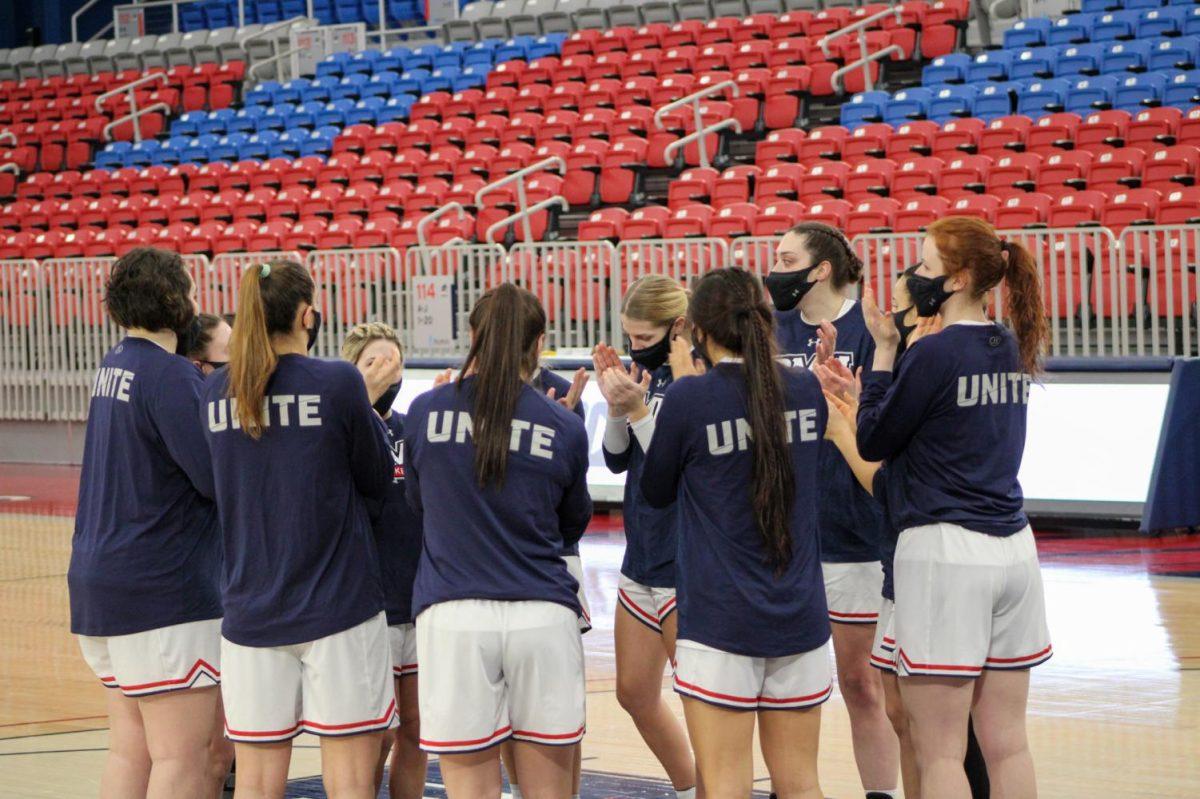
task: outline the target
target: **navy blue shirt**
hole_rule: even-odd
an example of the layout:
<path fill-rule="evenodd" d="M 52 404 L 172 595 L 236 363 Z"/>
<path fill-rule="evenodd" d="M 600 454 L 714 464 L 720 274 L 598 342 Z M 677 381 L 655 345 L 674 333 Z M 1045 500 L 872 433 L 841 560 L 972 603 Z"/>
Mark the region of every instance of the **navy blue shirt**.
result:
<path fill-rule="evenodd" d="M 222 614 L 219 590 L 220 548 L 211 469 L 199 419 L 200 392 L 204 380 L 193 364 L 146 339 L 126 337 L 106 354 L 94 380 L 87 424 L 76 519 L 68 577 L 72 633 L 93 636 L 124 635 L 187 622 L 219 618 Z"/>
<path fill-rule="evenodd" d="M 860 453 L 867 460 L 887 460 L 889 468 L 887 500 L 891 519 L 897 531 L 932 523 L 952 523 L 980 533 L 999 536 L 1014 535 L 1027 525 L 1018 473 L 1024 448 L 1030 376 L 1022 371 L 1016 338 L 1001 325 L 952 324 L 936 335 L 921 338 L 906 351 L 897 372 L 865 371 L 858 415 L 857 441 Z"/>
<path fill-rule="evenodd" d="M 885 527 L 881 545 L 881 562 L 883 574 L 882 597 L 894 601 L 894 559 L 898 541 L 898 532 L 892 524 L 889 512 L 890 503 L 888 497 L 888 492 L 892 483 L 889 480 L 889 471 L 886 463 L 882 463 L 874 476 L 872 484 L 873 496 L 883 509 Z"/>
<path fill-rule="evenodd" d="M 629 431 L 629 446 L 624 452 L 614 453 L 603 447 L 604 462 L 614 474 L 626 473 L 623 500 L 623 512 L 626 546 L 621 573 L 635 582 L 650 587 L 673 588 L 676 584 L 675 568 L 676 548 L 676 511 L 673 506 L 655 507 L 646 502 L 641 487 L 645 456 L 637 437 Z M 646 403 L 657 424 L 661 421 L 658 415 L 663 398 L 674 377 L 669 364 L 665 364 L 652 373 L 651 385 L 646 397 Z"/>
<path fill-rule="evenodd" d="M 552 387 L 555 391 L 555 400 L 565 397 L 571 388 L 572 382 L 567 380 L 545 367 L 541 367 L 537 375 L 532 382 L 535 387 L 540 389 L 545 395 Z M 572 410 L 577 415 L 586 423 L 586 408 L 581 399 Z M 575 542 L 564 550 L 564 554 L 568 555 L 579 556 L 579 543 Z"/>
<path fill-rule="evenodd" d="M 423 393 L 411 403 L 406 420 L 406 490 L 409 503 L 423 515 L 424 544 L 414 586 L 414 615 L 436 603 L 462 599 L 539 600 L 560 603 L 578 613 L 577 584 L 563 561 L 563 550 L 578 541 L 590 520 L 593 506 L 587 489 L 588 448 L 586 430 L 578 417 L 531 386 L 523 386 L 515 407 L 510 448 L 503 485 L 479 488 L 474 466 L 475 448 L 471 433 L 475 378 L 471 377 Z"/>
<path fill-rule="evenodd" d="M 818 506 L 823 561 L 833 563 L 874 561 L 880 559 L 880 547 L 883 534 L 883 518 L 879 507 L 857 481 L 842 455 L 831 442 L 822 441 L 820 461 L 821 489 Z M 775 313 L 777 338 L 782 360 L 789 365 L 810 368 L 815 358 L 819 326 L 807 323 L 798 310 Z M 835 356 L 853 371 L 872 362 L 875 343 L 866 327 L 860 303 L 854 302 L 850 309 L 832 322 L 838 333 Z"/>
<path fill-rule="evenodd" d="M 806 371 L 781 367 L 785 390 L 785 419 L 790 438 L 796 493 L 791 515 L 792 557 L 779 576 L 766 561 L 766 551 L 753 511 L 753 446 L 749 436 L 749 416 L 743 366 L 724 362 L 704 375 L 681 379 L 667 392 L 645 463 L 640 485 L 647 501 L 659 507 L 675 503 L 679 513 L 678 603 L 680 640 L 691 640 L 731 653 L 759 657 L 780 657 L 811 651 L 830 638 L 815 511 L 819 486 L 817 465 L 827 420 L 827 406 L 816 378 Z"/>
<path fill-rule="evenodd" d="M 227 369 L 214 372 L 205 383 L 203 417 L 213 465 L 217 502 L 226 552 L 223 584 L 224 618 L 222 633 L 229 641 L 246 646 L 280 646 L 308 642 L 354 627 L 384 610 L 380 570 L 365 498 L 383 498 L 394 477 L 394 463 L 385 425 L 370 404 L 362 376 L 352 364 L 291 354 L 281 356 L 266 390 L 267 424 L 258 441 L 242 432 L 235 416 L 236 399 L 227 399 Z"/>
<path fill-rule="evenodd" d="M 406 499 L 404 453 L 405 416 L 394 411 L 385 421 L 394 463 L 392 481 L 382 500 L 368 500 L 368 506 L 380 561 L 385 609 L 389 625 L 409 624 L 413 621 L 412 604 L 413 586 L 422 546 L 421 516 L 413 511 Z"/>

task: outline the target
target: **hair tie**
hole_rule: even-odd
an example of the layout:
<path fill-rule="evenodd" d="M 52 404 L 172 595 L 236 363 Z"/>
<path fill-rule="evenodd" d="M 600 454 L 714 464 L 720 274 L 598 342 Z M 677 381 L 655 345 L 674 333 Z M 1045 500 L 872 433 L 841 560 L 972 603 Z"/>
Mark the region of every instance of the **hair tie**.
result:
<path fill-rule="evenodd" d="M 271 263 L 263 263 L 260 268 L 260 278 L 264 279 L 268 277 L 271 271 Z"/>

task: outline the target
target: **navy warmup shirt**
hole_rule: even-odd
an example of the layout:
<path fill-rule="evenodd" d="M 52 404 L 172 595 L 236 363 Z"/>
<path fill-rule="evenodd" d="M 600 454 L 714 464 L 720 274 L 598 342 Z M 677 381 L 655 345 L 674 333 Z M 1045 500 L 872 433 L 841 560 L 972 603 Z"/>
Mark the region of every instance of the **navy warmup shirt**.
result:
<path fill-rule="evenodd" d="M 882 597 L 888 600 L 894 601 L 894 560 L 898 537 L 898 532 L 892 524 L 889 508 L 891 504 L 888 498 L 888 492 L 892 484 L 887 463 L 882 463 L 876 473 L 872 481 L 873 497 L 882 506 L 885 526 L 881 549 L 881 562 L 883 574 Z"/>
<path fill-rule="evenodd" d="M 565 397 L 570 390 L 572 383 L 559 375 L 542 366 L 531 383 L 545 395 L 551 388 L 555 389 L 555 400 Z M 586 423 L 586 408 L 581 399 L 572 411 Z M 565 555 L 580 556 L 579 543 L 576 542 L 563 550 Z"/>
<path fill-rule="evenodd" d="M 362 375 L 352 364 L 291 354 L 281 356 L 266 389 L 267 425 L 258 441 L 241 432 L 234 412 L 237 398 L 227 400 L 227 369 L 213 373 L 205 383 L 203 417 L 213 464 L 217 501 L 226 554 L 223 585 L 224 617 L 222 632 L 229 641 L 246 646 L 281 646 L 313 641 L 355 626 L 383 611 L 380 569 L 365 498 L 384 498 L 395 471 L 385 425 L 370 405 Z"/>
<path fill-rule="evenodd" d="M 143 338 L 126 337 L 107 353 L 95 377 L 89 408 L 75 528 L 68 574 L 72 633 L 93 636 L 116 636 L 222 616 L 219 580 L 221 557 L 210 462 L 198 416 L 203 378 L 192 363 Z"/>
<path fill-rule="evenodd" d="M 578 417 L 531 386 L 524 385 L 516 403 L 504 484 L 480 489 L 475 474 L 471 416 L 476 380 L 472 377 L 422 393 L 411 403 L 406 420 L 406 490 L 409 503 L 423 515 L 424 544 L 414 586 L 414 615 L 436 603 L 465 599 L 551 601 L 568 607 L 578 614 L 577 583 L 568 572 L 562 551 L 577 542 L 590 520 L 593 506 L 587 489 L 588 446 L 586 430 Z"/>
<path fill-rule="evenodd" d="M 689 377 L 676 382 L 667 393 L 646 458 L 640 485 L 647 501 L 659 507 L 676 503 L 680 518 L 678 573 L 679 640 L 691 640 L 731 653 L 756 657 L 782 657 L 806 652 L 821 646 L 830 636 L 815 510 L 819 488 L 817 464 L 827 420 L 827 406 L 816 377 L 806 371 L 781 367 L 785 389 L 785 421 L 790 436 L 795 482 L 795 500 L 791 516 L 792 558 L 778 577 L 766 562 L 766 551 L 753 512 L 753 445 L 750 440 L 744 371 L 740 364 L 724 362 L 700 377 Z"/>
<path fill-rule="evenodd" d="M 380 561 L 385 609 L 389 626 L 413 623 L 412 603 L 413 585 L 422 547 L 421 518 L 409 505 L 406 499 L 404 453 L 405 416 L 394 411 L 385 421 L 394 462 L 392 482 L 382 500 L 367 500 Z"/>
<path fill-rule="evenodd" d="M 629 431 L 629 446 L 624 452 L 614 453 L 603 447 L 604 462 L 614 474 L 626 473 L 623 500 L 623 511 L 626 545 L 621 573 L 635 582 L 649 587 L 672 588 L 676 586 L 675 566 L 676 552 L 676 509 L 670 505 L 660 508 L 651 506 L 644 498 L 641 486 L 645 455 L 636 436 Z M 652 373 L 651 385 L 646 400 L 651 414 L 655 416 L 656 426 L 661 422 L 658 415 L 663 398 L 674 377 L 669 364 L 665 364 Z"/>
<path fill-rule="evenodd" d="M 980 533 L 999 536 L 1014 535 L 1027 525 L 1018 473 L 1025 443 L 1027 407 L 1031 377 L 1022 371 L 1016 338 L 1002 325 L 956 323 L 935 335 L 920 339 L 906 351 L 896 374 L 880 371 L 865 372 L 860 400 L 857 441 L 860 453 L 868 460 L 887 460 L 889 469 L 887 498 L 891 520 L 897 531 L 932 523 L 952 523 Z"/>
<path fill-rule="evenodd" d="M 834 563 L 875 561 L 880 559 L 880 547 L 883 535 L 883 519 L 879 507 L 857 481 L 842 455 L 831 442 L 822 441 L 819 467 L 821 492 L 818 503 L 823 561 Z M 777 338 L 782 360 L 789 365 L 809 368 L 815 359 L 819 326 L 808 323 L 798 310 L 775 313 Z M 832 322 L 838 332 L 835 356 L 853 371 L 871 365 L 875 343 L 866 327 L 860 303 L 853 302 L 843 314 Z"/>

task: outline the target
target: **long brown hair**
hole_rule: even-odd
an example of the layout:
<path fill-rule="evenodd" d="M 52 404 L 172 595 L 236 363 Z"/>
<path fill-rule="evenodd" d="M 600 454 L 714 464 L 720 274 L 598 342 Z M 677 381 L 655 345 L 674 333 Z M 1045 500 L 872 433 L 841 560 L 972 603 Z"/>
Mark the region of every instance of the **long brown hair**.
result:
<path fill-rule="evenodd" d="M 313 279 L 305 267 L 295 261 L 277 260 L 249 266 L 241 277 L 236 319 L 229 345 L 229 381 L 226 396 L 237 399 L 236 413 L 241 429 L 254 439 L 260 438 L 265 425 L 264 401 L 267 386 L 278 360 L 271 343 L 272 336 L 291 334 L 297 310 L 302 302 L 312 305 L 315 289 Z"/>
<path fill-rule="evenodd" d="M 928 226 L 927 233 L 933 240 L 942 259 L 947 275 L 951 276 L 965 270 L 972 276 L 972 299 L 980 300 L 1003 280 L 1007 283 L 1005 312 L 1018 341 L 1022 368 L 1031 375 L 1038 372 L 1049 334 L 1042 296 L 1041 277 L 1033 255 L 1019 242 L 1000 240 L 992 225 L 981 219 L 970 217 L 947 217 L 935 221 Z"/>
<path fill-rule="evenodd" d="M 518 398 L 524 386 L 521 373 L 532 374 L 538 366 L 538 342 L 546 327 L 546 313 L 539 300 L 531 293 L 510 283 L 504 283 L 485 293 L 473 307 L 469 319 L 473 340 L 459 378 L 459 386 L 464 377 L 473 370 L 475 377 L 471 399 L 476 478 L 480 486 L 502 486 L 505 479 L 513 419 Z"/>
<path fill-rule="evenodd" d="M 792 556 L 790 518 L 794 502 L 794 472 L 785 424 L 784 388 L 780 372 L 772 311 L 766 302 L 760 281 L 747 271 L 737 268 L 725 268 L 708 273 L 695 284 L 689 309 L 692 322 L 704 336 L 744 359 L 753 462 L 752 497 L 755 518 L 767 552 L 767 561 L 778 574 L 786 567 Z"/>

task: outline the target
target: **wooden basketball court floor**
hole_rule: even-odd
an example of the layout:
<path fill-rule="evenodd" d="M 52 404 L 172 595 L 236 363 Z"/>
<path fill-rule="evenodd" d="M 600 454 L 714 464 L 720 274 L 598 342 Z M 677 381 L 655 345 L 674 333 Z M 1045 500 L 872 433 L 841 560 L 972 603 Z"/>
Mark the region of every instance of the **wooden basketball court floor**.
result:
<path fill-rule="evenodd" d="M 1042 797 L 1057 799 L 1139 799 L 1200 796 L 1200 536 L 1148 539 L 1132 536 L 1072 537 L 1039 535 L 1055 657 L 1034 672 L 1029 727 Z M 69 632 L 66 581 L 77 471 L 68 468 L 0 466 L 0 798 L 95 797 L 106 743 L 104 690 L 89 672 Z M 588 735 L 584 743 L 584 797 L 667 797 L 662 773 L 615 698 L 612 622 L 622 547 L 619 521 L 599 517 L 581 547 L 595 629 L 585 637 L 588 674 Z M 837 695 L 824 706 L 820 778 L 827 797 L 862 797 L 853 763 L 846 710 Z M 296 740 L 290 796 L 320 797 L 317 741 L 306 735 Z M 431 769 L 428 796 L 441 796 L 436 767 Z M 664 695 L 681 716 L 680 704 L 664 678 Z M 755 772 L 766 789 L 766 770 L 759 762 Z"/>

